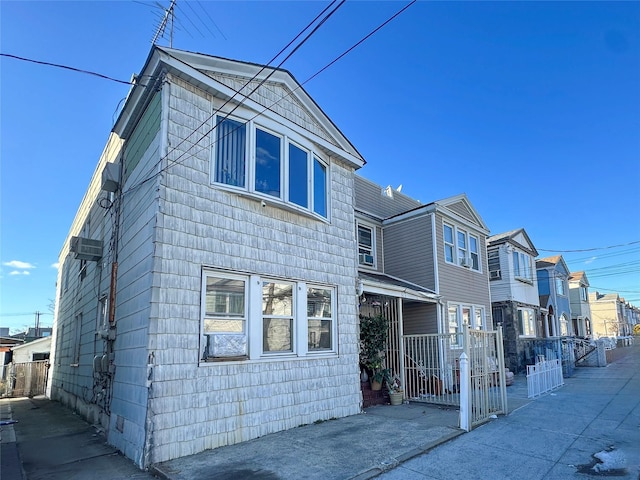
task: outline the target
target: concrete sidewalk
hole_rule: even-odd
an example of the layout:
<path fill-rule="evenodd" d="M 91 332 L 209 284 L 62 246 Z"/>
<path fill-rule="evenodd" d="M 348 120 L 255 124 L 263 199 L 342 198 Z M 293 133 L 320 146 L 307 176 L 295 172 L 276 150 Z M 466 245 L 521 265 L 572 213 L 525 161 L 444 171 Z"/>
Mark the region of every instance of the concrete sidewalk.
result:
<path fill-rule="evenodd" d="M 477 479 L 558 480 L 603 477 L 638 480 L 640 472 L 640 345 L 616 349 L 614 362 L 603 368 L 577 368 L 573 376 L 565 379 L 564 386 L 531 402 L 509 415 L 484 425 L 471 432 L 382 474 L 380 480 Z"/>
<path fill-rule="evenodd" d="M 367 409 L 362 414 L 300 427 L 240 444 L 203 452 L 153 466 L 150 472 L 142 472 L 130 461 L 108 446 L 102 433 L 59 404 L 43 398 L 0 399 L 0 420 L 18 420 L 13 425 L 2 425 L 2 480 L 69 479 L 127 479 L 161 477 L 169 480 L 286 479 L 369 479 L 382 473 L 399 479 L 452 478 L 485 478 L 490 473 L 495 478 L 572 478 L 529 476 L 529 466 L 546 465 L 572 445 L 578 445 L 578 436 L 597 428 L 620 429 L 638 444 L 639 407 L 638 362 L 639 347 L 629 347 L 629 354 L 607 368 L 578 369 L 575 376 L 566 380 L 566 385 L 553 393 L 533 401 L 527 399 L 526 378 L 518 376 L 514 385 L 507 388 L 510 415 L 501 417 L 465 435 L 458 427 L 458 409 L 413 403 L 397 406 L 380 406 Z M 600 442 L 593 442 L 576 456 L 589 463 L 591 454 L 613 444 L 620 446 L 621 442 L 605 435 Z M 431 476 L 425 476 L 415 464 L 427 457 Z M 22 476 L 20 461 L 26 476 Z"/>

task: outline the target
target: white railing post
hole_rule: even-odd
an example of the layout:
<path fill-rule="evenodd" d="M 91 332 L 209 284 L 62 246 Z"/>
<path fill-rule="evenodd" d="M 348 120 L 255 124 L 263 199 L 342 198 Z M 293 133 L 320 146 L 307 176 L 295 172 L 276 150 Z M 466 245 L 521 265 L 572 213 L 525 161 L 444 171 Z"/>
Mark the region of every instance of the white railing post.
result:
<path fill-rule="evenodd" d="M 462 353 L 460 357 L 460 428 L 468 432 L 471 430 L 471 411 L 472 407 L 471 402 L 471 385 L 469 360 L 466 353 Z"/>

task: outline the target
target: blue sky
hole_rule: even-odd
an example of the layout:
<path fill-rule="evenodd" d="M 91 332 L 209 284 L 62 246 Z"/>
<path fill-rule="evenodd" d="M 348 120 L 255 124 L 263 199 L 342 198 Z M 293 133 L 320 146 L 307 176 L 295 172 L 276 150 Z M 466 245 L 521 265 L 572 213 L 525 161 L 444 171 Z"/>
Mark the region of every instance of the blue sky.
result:
<path fill-rule="evenodd" d="M 543 257 L 562 253 L 571 271 L 585 270 L 594 290 L 617 293 L 640 307 L 640 2 L 418 2 L 342 59 L 303 86 L 369 162 L 359 173 L 381 185 L 403 186 L 403 192 L 426 203 L 465 192 L 493 234 L 524 227 Z M 55 298 L 56 262 L 71 223 L 129 86 L 86 74 L 0 57 L 0 326 L 18 329 L 33 325 L 36 311 L 44 312 L 40 323 L 51 325 L 50 305 Z M 90 71 L 126 81 L 144 65 L 161 11 L 151 1 L 13 2 L 0 2 L 0 52 Z M 178 0 L 173 47 L 257 63 L 266 63 L 329 3 L 325 2 L 219 2 Z M 302 83 L 374 29 L 409 2 L 348 2 L 343 5 L 284 66 Z"/>

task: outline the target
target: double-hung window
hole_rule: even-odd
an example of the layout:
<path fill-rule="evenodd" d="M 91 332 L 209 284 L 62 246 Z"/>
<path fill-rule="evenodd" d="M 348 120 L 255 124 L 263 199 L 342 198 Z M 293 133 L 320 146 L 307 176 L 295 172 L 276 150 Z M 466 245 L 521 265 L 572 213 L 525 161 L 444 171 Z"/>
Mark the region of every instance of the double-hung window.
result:
<path fill-rule="evenodd" d="M 204 280 L 204 332 L 208 340 L 208 355 L 214 357 L 234 357 L 247 355 L 247 281 L 245 277 L 223 274 L 219 275 L 206 274 Z"/>
<path fill-rule="evenodd" d="M 285 353 L 294 351 L 293 345 L 294 339 L 294 299 L 293 284 L 277 281 L 268 280 L 262 282 L 262 305 L 263 327 L 263 353 Z"/>
<path fill-rule="evenodd" d="M 580 287 L 580 297 L 581 301 L 586 302 L 588 301 L 588 291 L 587 287 Z"/>
<path fill-rule="evenodd" d="M 295 141 L 285 132 L 276 132 L 257 125 L 252 121 L 244 122 L 217 115 L 214 147 L 212 151 L 212 179 L 213 183 L 239 188 L 260 195 L 264 195 L 309 211 L 326 218 L 328 217 L 328 203 L 329 173 L 328 166 L 321 158 L 320 154 L 314 151 L 311 144 L 304 145 L 304 140 Z"/>
<path fill-rule="evenodd" d="M 513 251 L 513 255 L 514 273 L 515 278 L 521 280 L 525 280 L 529 282 L 533 281 L 531 265 L 531 259 L 529 255 L 522 252 Z"/>
<path fill-rule="evenodd" d="M 518 323 L 519 335 L 522 337 L 536 337 L 535 321 L 535 317 L 534 310 L 530 308 L 518 308 L 517 314 L 518 316 Z"/>
<path fill-rule="evenodd" d="M 459 228 L 444 223 L 443 228 L 444 252 L 446 262 L 455 264 L 478 271 L 480 271 L 480 247 L 479 238 Z"/>
<path fill-rule="evenodd" d="M 334 313 L 333 306 L 333 290 L 325 287 L 316 287 L 310 286 L 307 290 L 307 307 L 308 329 L 308 351 L 331 351 L 333 347 Z"/>
<path fill-rule="evenodd" d="M 564 279 L 562 278 L 556 278 L 555 280 L 556 288 L 556 292 L 558 295 L 565 296 L 566 294 Z"/>
<path fill-rule="evenodd" d="M 374 266 L 374 228 L 363 225 L 358 225 L 357 229 L 358 231 L 358 259 L 360 265 L 370 266 Z"/>
<path fill-rule="evenodd" d="M 500 253 L 498 249 L 493 249 L 495 250 L 488 251 L 488 264 L 490 280 L 497 280 L 501 279 L 500 258 Z"/>
<path fill-rule="evenodd" d="M 454 239 L 454 231 L 453 227 L 445 224 L 444 227 L 444 240 L 445 256 L 445 260 L 450 263 L 454 263 L 454 252 L 455 248 Z"/>

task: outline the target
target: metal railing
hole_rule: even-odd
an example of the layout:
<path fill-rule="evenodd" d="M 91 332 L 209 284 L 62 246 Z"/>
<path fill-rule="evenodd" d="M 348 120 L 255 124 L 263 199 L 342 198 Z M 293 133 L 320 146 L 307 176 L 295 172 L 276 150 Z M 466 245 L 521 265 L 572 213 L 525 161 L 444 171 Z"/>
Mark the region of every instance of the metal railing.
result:
<path fill-rule="evenodd" d="M 462 333 L 448 334 L 403 335 L 405 396 L 409 400 L 435 404 L 461 406 L 461 426 L 467 425 L 472 426 L 480 424 L 495 414 L 506 413 L 507 407 L 504 360 L 501 331 L 488 331 L 470 330 L 467 326 Z"/>

